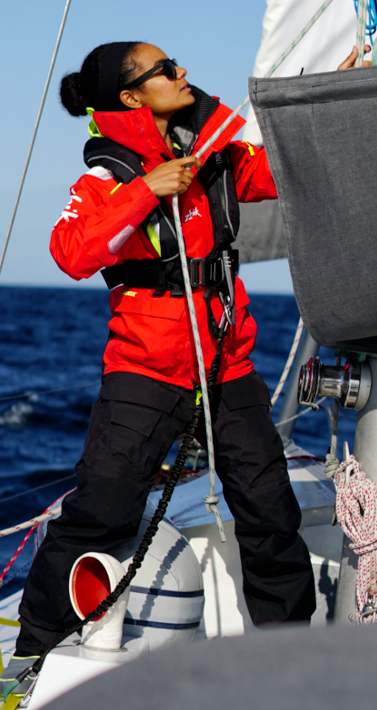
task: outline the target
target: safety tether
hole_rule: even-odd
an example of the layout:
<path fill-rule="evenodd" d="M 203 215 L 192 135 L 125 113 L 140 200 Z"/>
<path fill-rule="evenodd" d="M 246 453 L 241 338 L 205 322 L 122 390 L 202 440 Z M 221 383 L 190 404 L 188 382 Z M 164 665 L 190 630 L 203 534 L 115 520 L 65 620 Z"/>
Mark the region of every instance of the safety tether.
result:
<path fill-rule="evenodd" d="M 221 540 L 225 542 L 225 536 L 220 515 L 217 508 L 218 499 L 215 495 L 215 464 L 210 407 L 207 389 L 204 361 L 191 286 L 188 270 L 185 245 L 179 211 L 178 196 L 176 193 L 173 197 L 173 211 L 186 294 L 198 365 L 203 398 L 203 407 L 207 439 L 210 485 L 209 495 L 204 498 L 208 511 L 214 513 Z M 266 78 L 271 76 L 304 37 L 322 15 L 333 0 L 326 0 L 315 14 L 266 74 Z M 247 96 L 207 141 L 195 155 L 199 159 L 213 144 L 228 126 L 249 102 L 249 96 Z"/>

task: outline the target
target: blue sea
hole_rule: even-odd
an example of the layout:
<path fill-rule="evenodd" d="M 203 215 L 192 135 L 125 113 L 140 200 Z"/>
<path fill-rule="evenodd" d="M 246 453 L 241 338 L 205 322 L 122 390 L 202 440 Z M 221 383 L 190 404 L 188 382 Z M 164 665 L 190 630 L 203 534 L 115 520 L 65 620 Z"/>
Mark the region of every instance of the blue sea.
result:
<path fill-rule="evenodd" d="M 0 356 L 0 530 L 37 516 L 65 492 L 75 486 L 74 467 L 81 454 L 91 408 L 100 387 L 102 354 L 107 340 L 107 324 L 110 316 L 107 291 L 100 289 L 1 287 Z M 294 297 L 251 294 L 249 307 L 258 325 L 257 346 L 253 356 L 256 369 L 273 391 L 277 384 L 289 352 L 299 316 Z M 324 459 L 330 438 L 328 418 L 323 408 L 317 413 L 310 412 L 298 419 L 294 433 L 295 442 Z M 14 563 L 0 590 L 0 599 L 23 586 L 28 569 L 32 548 L 32 538 Z M 26 530 L 0 539 L 0 574 L 24 537 Z M 340 444 L 346 438 L 353 448 L 356 413 L 343 411 L 340 421 Z M 334 362 L 333 352 L 322 348 L 319 354 L 322 360 L 330 364 Z M 272 412 L 276 420 L 279 410 L 279 402 Z"/>

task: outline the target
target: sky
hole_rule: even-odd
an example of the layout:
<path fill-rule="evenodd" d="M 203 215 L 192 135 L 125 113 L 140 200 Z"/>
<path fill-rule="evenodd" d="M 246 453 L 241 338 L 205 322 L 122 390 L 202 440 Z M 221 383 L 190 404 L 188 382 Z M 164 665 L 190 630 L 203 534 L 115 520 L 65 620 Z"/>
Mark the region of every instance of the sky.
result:
<path fill-rule="evenodd" d="M 109 0 L 105 3 L 97 0 L 72 0 L 62 41 L 4 267 L 0 279 L 0 284 L 75 286 L 103 286 L 103 281 L 99 273 L 79 284 L 60 271 L 49 254 L 49 240 L 52 227 L 69 200 L 69 188 L 86 169 L 82 159 L 82 150 L 87 137 L 88 118 L 72 118 L 61 107 L 57 96 L 62 75 L 79 69 L 85 56 L 97 45 L 111 41 L 140 40 L 156 44 L 188 70 L 188 80 L 213 95 L 220 96 L 223 102 L 233 108 L 248 94 L 247 79 L 252 73 L 261 38 L 263 17 L 267 0 L 238 0 L 235 4 L 225 0 L 178 0 L 174 3 L 152 0 L 134 3 L 117 0 Z M 17 193 L 66 0 L 15 0 L 4 5 L 0 27 L 0 74 L 2 94 L 2 109 L 0 113 L 1 153 L 0 190 L 1 199 L 0 220 L 0 246 L 2 250 Z M 249 291 L 291 293 L 292 289 L 287 260 L 242 266 L 242 274 Z"/>

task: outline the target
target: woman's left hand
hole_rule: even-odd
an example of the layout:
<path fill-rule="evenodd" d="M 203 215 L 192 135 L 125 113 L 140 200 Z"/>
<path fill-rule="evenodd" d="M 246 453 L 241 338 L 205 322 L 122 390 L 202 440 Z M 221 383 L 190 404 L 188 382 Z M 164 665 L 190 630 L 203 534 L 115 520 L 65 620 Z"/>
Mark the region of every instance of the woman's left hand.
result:
<path fill-rule="evenodd" d="M 338 70 L 344 70 L 349 69 L 354 67 L 358 54 L 358 50 L 356 46 L 354 46 L 352 51 L 350 55 L 339 65 Z M 371 47 L 368 45 L 364 45 L 364 54 L 371 52 Z M 360 68 L 363 67 L 370 66 L 372 61 L 364 61 Z"/>

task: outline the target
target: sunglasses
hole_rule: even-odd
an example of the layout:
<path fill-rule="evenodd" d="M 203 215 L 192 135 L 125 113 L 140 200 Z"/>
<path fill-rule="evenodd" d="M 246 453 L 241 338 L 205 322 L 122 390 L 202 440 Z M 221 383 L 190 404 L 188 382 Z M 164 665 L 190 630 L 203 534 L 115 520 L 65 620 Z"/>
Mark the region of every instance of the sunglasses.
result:
<path fill-rule="evenodd" d="M 159 69 L 163 67 L 163 74 L 170 79 L 176 79 L 177 74 L 176 69 L 178 65 L 176 59 L 164 59 L 159 63 L 130 83 L 124 88 L 127 89 L 139 86 L 142 83 Z"/>

